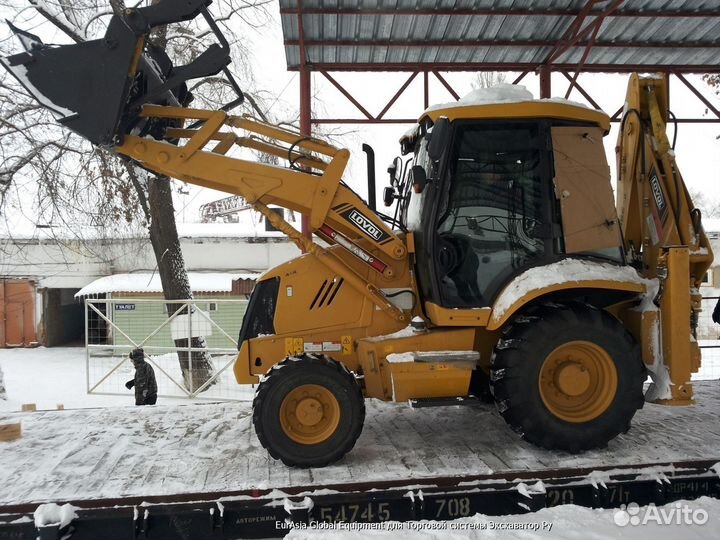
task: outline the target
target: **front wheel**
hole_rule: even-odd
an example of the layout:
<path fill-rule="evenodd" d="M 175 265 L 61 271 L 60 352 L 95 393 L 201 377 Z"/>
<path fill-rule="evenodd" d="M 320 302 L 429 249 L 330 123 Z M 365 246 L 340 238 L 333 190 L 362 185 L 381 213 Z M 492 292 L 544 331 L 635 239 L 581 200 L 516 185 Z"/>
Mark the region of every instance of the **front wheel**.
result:
<path fill-rule="evenodd" d="M 253 404 L 253 422 L 259 440 L 273 458 L 282 460 L 287 466 L 306 467 L 323 467 L 338 460 L 351 450 L 362 430 L 365 414 L 364 399 L 360 388 L 353 375 L 341 364 L 323 355 L 303 355 L 287 358 L 272 368 L 259 385 Z"/>
<path fill-rule="evenodd" d="M 636 343 L 619 321 L 606 312 L 585 304 L 573 303 L 565 305 L 545 305 L 518 317 L 505 331 L 495 350 L 491 372 L 491 387 L 498 407 L 504 419 L 527 440 L 544 448 L 564 450 L 574 453 L 606 445 L 608 441 L 630 428 L 630 422 L 636 411 L 644 405 L 643 384 L 646 378 L 646 370 Z"/>

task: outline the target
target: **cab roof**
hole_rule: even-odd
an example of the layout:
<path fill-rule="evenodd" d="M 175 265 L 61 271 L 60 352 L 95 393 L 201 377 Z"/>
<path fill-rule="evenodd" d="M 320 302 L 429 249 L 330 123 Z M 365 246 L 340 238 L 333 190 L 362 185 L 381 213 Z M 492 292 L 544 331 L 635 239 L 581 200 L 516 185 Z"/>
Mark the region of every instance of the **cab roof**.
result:
<path fill-rule="evenodd" d="M 439 117 L 447 117 L 450 121 L 462 119 L 476 119 L 481 120 L 500 119 L 538 119 L 542 118 L 593 123 L 597 125 L 607 133 L 610 128 L 610 118 L 606 113 L 564 100 L 544 99 L 512 102 L 492 103 L 479 103 L 465 102 L 449 103 L 431 107 L 420 116 L 419 123 L 423 123 L 426 117 L 434 123 Z"/>

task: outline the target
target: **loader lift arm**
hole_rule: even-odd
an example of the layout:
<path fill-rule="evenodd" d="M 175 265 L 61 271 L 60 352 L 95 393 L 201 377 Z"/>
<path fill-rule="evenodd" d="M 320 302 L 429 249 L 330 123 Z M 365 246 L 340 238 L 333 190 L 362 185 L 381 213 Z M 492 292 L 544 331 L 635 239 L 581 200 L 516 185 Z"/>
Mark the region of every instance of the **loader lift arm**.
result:
<path fill-rule="evenodd" d="M 164 0 L 147 7 L 129 8 L 111 18 L 104 38 L 55 48 L 36 41 L 26 52 L 1 59 L 3 64 L 40 103 L 59 116 L 59 121 L 94 144 L 108 147 L 151 171 L 202 186 L 242 196 L 276 228 L 289 236 L 302 250 L 314 256 L 393 319 L 403 321 L 407 316 L 336 254 L 305 237 L 266 205 L 275 204 L 309 216 L 311 229 L 332 244 L 340 245 L 389 280 L 407 266 L 408 251 L 404 242 L 341 180 L 350 153 L 320 140 L 246 116 L 229 115 L 226 111 L 243 100 L 243 94 L 226 66 L 230 63 L 229 44 L 206 9 L 212 0 Z M 190 20 L 202 14 L 218 41 L 187 65 L 175 67 L 167 56 L 147 39 L 153 27 Z M 223 71 L 239 98 L 217 111 L 187 108 L 192 98 L 184 82 Z M 287 160 L 285 168 L 227 155 L 239 149 L 260 151 Z M 233 129 L 244 129 L 246 136 L 237 136 Z"/>
<path fill-rule="evenodd" d="M 354 254 L 376 271 L 388 278 L 395 276 L 396 264 L 403 264 L 407 255 L 406 245 L 368 207 L 365 202 L 341 181 L 350 153 L 319 140 L 245 116 L 237 116 L 218 111 L 145 105 L 139 115 L 147 119 L 203 122 L 199 128 L 167 128 L 165 141 L 129 135 L 114 150 L 154 172 L 167 175 L 193 184 L 242 196 L 276 228 L 290 237 L 300 249 L 316 257 L 394 319 L 405 320 L 405 314 L 384 297 L 380 291 L 328 250 L 304 236 L 266 205 L 273 204 L 308 215 L 311 228 L 328 241 L 339 244 Z M 238 148 L 253 149 L 286 159 L 291 167 L 285 168 L 227 156 L 228 152 Z M 241 137 L 226 128 L 244 129 L 249 135 Z M 174 145 L 168 141 L 178 139 L 185 142 Z M 204 148 L 212 143 L 215 145 L 209 151 Z"/>

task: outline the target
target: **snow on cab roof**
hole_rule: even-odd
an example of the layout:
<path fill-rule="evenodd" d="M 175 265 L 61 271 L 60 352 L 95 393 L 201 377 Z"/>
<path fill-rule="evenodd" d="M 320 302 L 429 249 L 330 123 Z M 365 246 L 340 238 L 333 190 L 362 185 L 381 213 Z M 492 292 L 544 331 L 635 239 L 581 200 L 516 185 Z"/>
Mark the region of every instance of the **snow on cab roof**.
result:
<path fill-rule="evenodd" d="M 162 293 L 162 286 L 158 273 L 139 272 L 130 274 L 117 274 L 103 277 L 96 280 L 84 287 L 75 294 L 76 298 L 98 294 L 103 294 L 117 292 L 148 293 Z M 244 280 L 256 280 L 261 274 L 249 272 L 242 273 L 188 272 L 191 291 L 195 293 L 204 292 L 232 292 L 232 281 L 239 279 Z"/>
<path fill-rule="evenodd" d="M 428 117 L 435 121 L 438 117 L 445 116 L 452 120 L 458 118 L 473 118 L 548 117 L 575 120 L 586 120 L 601 125 L 605 131 L 609 130 L 609 118 L 604 112 L 588 107 L 584 104 L 560 98 L 540 99 L 534 99 L 532 94 L 525 86 L 502 83 L 492 87 L 475 89 L 456 102 L 451 102 L 432 105 L 421 114 L 420 119 Z"/>

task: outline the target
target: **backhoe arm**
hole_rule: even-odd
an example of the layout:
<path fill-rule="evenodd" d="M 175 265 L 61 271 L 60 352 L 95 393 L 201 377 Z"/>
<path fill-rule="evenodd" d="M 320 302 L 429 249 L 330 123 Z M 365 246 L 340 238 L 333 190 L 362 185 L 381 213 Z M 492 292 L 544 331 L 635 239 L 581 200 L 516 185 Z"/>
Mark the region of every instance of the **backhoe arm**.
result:
<path fill-rule="evenodd" d="M 700 368 L 700 351 L 695 338 L 702 297 L 699 290 L 703 277 L 713 262 L 713 254 L 702 225 L 701 212 L 695 208 L 677 165 L 666 131 L 669 113 L 667 80 L 663 78 L 642 78 L 634 73 L 629 81 L 626 103 L 616 150 L 618 175 L 617 202 L 628 257 L 644 277 L 659 279 L 659 289 L 654 297 L 655 309 L 646 303 L 642 317 L 644 358 L 653 373 L 655 388 L 648 392 L 648 399 L 664 404 L 686 404 L 692 402 L 691 374 Z"/>

